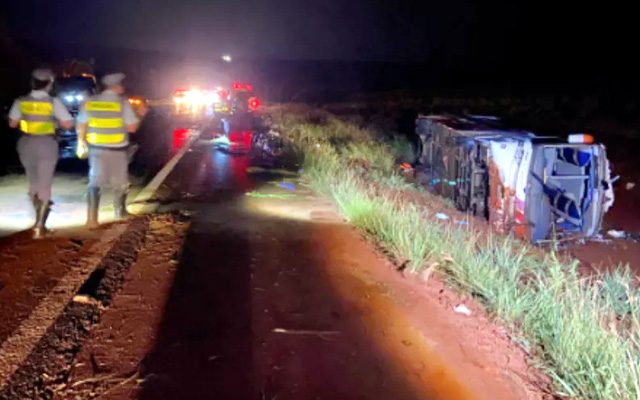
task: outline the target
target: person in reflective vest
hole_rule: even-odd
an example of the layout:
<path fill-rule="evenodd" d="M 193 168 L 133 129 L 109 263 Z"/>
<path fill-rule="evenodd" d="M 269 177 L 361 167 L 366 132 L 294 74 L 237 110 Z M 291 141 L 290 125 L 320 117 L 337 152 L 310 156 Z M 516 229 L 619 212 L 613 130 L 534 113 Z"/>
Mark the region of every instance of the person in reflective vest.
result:
<path fill-rule="evenodd" d="M 78 148 L 80 154 L 84 148 L 88 151 L 89 171 L 87 227 L 94 227 L 98 226 L 98 214 L 101 192 L 109 187 L 113 190 L 114 200 L 114 213 L 116 219 L 122 219 L 128 216 L 126 208 L 126 199 L 129 186 L 128 173 L 128 160 L 129 135 L 137 130 L 139 125 L 139 120 L 131 105 L 123 95 L 125 91 L 123 83 L 125 75 L 121 73 L 105 75 L 101 81 L 105 89 L 102 93 L 87 100 L 83 105 L 77 118 Z"/>
<path fill-rule="evenodd" d="M 34 227 L 34 238 L 42 238 L 47 232 L 46 223 L 51 207 L 52 184 L 59 153 L 58 145 L 55 139 L 55 133 L 58 125 L 65 129 L 71 129 L 73 125 L 73 118 L 59 99 L 51 97 L 49 93 L 53 87 L 54 75 L 49 69 L 38 69 L 32 72 L 31 81 L 31 93 L 15 100 L 9 112 L 9 126 L 13 128 L 19 128 L 21 135 L 17 144 L 17 149 L 21 163 L 24 167 L 29 184 L 29 195 L 36 214 L 36 221 Z"/>

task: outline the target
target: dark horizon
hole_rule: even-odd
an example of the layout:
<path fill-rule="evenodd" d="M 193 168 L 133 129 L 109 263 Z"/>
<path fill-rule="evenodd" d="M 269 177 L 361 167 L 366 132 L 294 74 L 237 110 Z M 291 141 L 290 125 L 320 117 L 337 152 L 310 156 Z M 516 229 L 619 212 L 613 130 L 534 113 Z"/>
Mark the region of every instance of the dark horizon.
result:
<path fill-rule="evenodd" d="M 633 57 L 628 56 L 627 41 L 635 37 L 633 14 L 621 8 L 582 4 L 578 7 L 548 2 L 526 2 L 516 5 L 491 1 L 453 0 L 446 2 L 400 0 L 392 4 L 375 0 L 354 0 L 346 3 L 336 0 L 328 0 L 322 3 L 281 0 L 266 2 L 252 0 L 243 2 L 186 0 L 176 3 L 170 0 L 96 0 L 92 2 L 26 0 L 3 5 L 6 25 L 10 35 L 16 39 L 34 41 L 46 46 L 87 45 L 173 53 L 184 56 L 209 55 L 215 59 L 225 52 L 246 59 L 376 61 L 411 63 L 441 62 L 448 66 L 466 62 L 476 66 L 516 66 L 524 62 L 541 67 L 550 65 L 608 72 L 619 69 L 614 64 L 628 64 Z"/>
<path fill-rule="evenodd" d="M 5 13 L 0 18 L 3 75 L 20 75 L 0 84 L 12 93 L 26 85 L 27 69 L 42 64 L 58 64 L 68 58 L 95 59 L 97 74 L 120 69 L 132 74 L 142 88 L 153 84 L 153 71 L 190 64 L 208 64 L 213 68 L 230 68 L 219 61 L 222 53 L 232 53 L 235 78 L 252 80 L 273 93 L 281 90 L 288 94 L 273 97 L 287 100 L 303 89 L 316 94 L 307 98 L 343 98 L 344 94 L 396 90 L 411 90 L 421 94 L 443 89 L 492 94 L 581 93 L 611 96 L 632 100 L 640 84 L 637 72 L 640 66 L 627 48 L 627 41 L 634 36 L 629 22 L 633 14 L 619 8 L 602 9 L 591 5 L 577 7 L 539 2 L 504 5 L 494 1 L 487 2 L 456 0 L 445 3 L 400 1 L 391 5 L 381 1 L 358 0 L 345 5 L 336 0 L 330 0 L 321 4 L 280 0 L 267 7 L 259 1 L 237 2 L 185 0 L 176 5 L 167 0 L 97 1 L 84 3 L 62 0 L 54 3 L 43 0 L 26 0 L 3 5 Z M 162 82 L 166 86 L 153 91 L 165 93 L 174 82 Z M 30 21 L 29 29 L 24 28 L 24 21 Z"/>

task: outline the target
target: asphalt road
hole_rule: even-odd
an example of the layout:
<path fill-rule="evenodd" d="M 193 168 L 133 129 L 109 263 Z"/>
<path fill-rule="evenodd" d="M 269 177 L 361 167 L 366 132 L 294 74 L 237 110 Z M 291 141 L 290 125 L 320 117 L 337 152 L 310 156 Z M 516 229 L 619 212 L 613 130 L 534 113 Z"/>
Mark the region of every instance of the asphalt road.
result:
<path fill-rule="evenodd" d="M 198 145 L 184 156 L 155 195 L 160 214 L 126 223 L 104 226 L 100 231 L 64 230 L 55 238 L 38 243 L 36 258 L 24 259 L 37 248 L 18 234 L 0 241 L 4 257 L 0 272 L 5 288 L 0 290 L 0 317 L 12 324 L 2 336 L 0 372 L 7 371 L 0 386 L 0 398 L 70 399 L 75 398 L 128 399 L 499 399 L 544 398 L 531 378 L 537 375 L 525 362 L 526 355 L 485 319 L 477 320 L 451 314 L 451 302 L 459 301 L 442 286 L 426 294 L 417 282 L 404 280 L 383 256 L 338 216 L 331 204 L 303 186 L 292 173 L 252 168 L 248 157 L 231 155 Z M 59 282 L 86 279 L 74 301 L 55 303 L 53 297 L 63 298 L 68 289 Z M 82 178 L 64 177 L 71 207 L 81 196 Z M 94 272 L 82 267 L 80 261 L 93 258 L 102 260 Z M 35 314 L 49 329 L 26 323 Z M 108 239 L 117 228 L 124 232 L 116 241 Z M 10 304 L 18 298 L 23 306 L 18 313 Z M 105 253 L 101 248 L 108 244 L 114 248 Z M 40 265 L 37 261 L 49 257 L 51 261 Z M 81 260 L 69 267 L 68 259 Z"/>

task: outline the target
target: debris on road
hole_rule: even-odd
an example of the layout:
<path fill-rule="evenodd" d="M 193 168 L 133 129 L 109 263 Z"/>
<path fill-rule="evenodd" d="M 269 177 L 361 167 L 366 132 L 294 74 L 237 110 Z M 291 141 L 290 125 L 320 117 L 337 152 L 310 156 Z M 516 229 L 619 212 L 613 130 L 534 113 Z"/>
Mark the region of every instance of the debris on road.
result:
<path fill-rule="evenodd" d="M 293 198 L 296 196 L 292 194 L 283 194 L 269 193 L 265 193 L 253 191 L 250 192 L 245 193 L 245 195 L 249 197 L 260 198 L 282 199 L 288 199 Z"/>
<path fill-rule="evenodd" d="M 458 304 L 453 308 L 454 312 L 465 315 L 465 316 L 469 316 L 473 313 L 471 311 L 466 305 L 462 304 Z"/>
<path fill-rule="evenodd" d="M 295 172 L 283 169 L 267 168 L 251 166 L 253 167 L 247 167 L 246 172 L 248 174 L 257 174 L 261 173 L 278 175 L 296 177 L 299 175 Z"/>
<path fill-rule="evenodd" d="M 448 220 L 449 218 L 449 216 L 443 213 L 440 212 L 435 214 L 435 217 L 440 220 Z"/>
<path fill-rule="evenodd" d="M 611 240 L 607 239 L 606 240 L 602 234 L 598 234 L 588 239 L 592 242 L 604 243 L 606 244 L 611 243 Z"/>
<path fill-rule="evenodd" d="M 291 182 L 282 181 L 282 182 L 277 183 L 277 186 L 284 189 L 288 190 L 293 191 L 297 188 L 296 187 L 295 183 Z"/>
<path fill-rule="evenodd" d="M 408 163 L 404 163 L 400 164 L 400 170 L 403 175 L 407 177 L 415 177 L 416 173 L 416 172 L 412 165 Z"/>
<path fill-rule="evenodd" d="M 98 305 L 101 303 L 97 299 L 88 295 L 81 294 L 83 295 L 77 295 L 73 297 L 72 301 L 75 303 L 91 305 Z"/>
<path fill-rule="evenodd" d="M 301 330 L 293 329 L 275 328 L 271 331 L 274 333 L 286 334 L 295 335 L 309 335 L 320 336 L 320 337 L 328 335 L 337 335 L 341 333 L 338 331 L 314 330 Z"/>
<path fill-rule="evenodd" d="M 100 374 L 96 376 L 84 379 L 82 379 L 72 383 L 69 387 L 74 388 L 87 384 L 91 384 L 110 381 L 114 380 L 119 380 L 117 377 L 119 373 L 111 373 L 107 374 Z"/>
<path fill-rule="evenodd" d="M 607 232 L 608 236 L 619 239 L 625 238 L 626 237 L 626 233 L 625 232 L 620 230 L 616 230 L 612 229 Z"/>

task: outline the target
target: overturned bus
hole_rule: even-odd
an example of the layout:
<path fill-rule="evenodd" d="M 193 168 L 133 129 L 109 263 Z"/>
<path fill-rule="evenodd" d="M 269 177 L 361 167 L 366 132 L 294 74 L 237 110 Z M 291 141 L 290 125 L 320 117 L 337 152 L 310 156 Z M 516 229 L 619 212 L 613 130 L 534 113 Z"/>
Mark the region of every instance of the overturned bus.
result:
<path fill-rule="evenodd" d="M 591 135 L 569 135 L 569 140 L 538 136 L 532 133 L 505 128 L 496 117 L 476 116 L 420 115 L 416 121 L 416 132 L 420 139 L 420 162 L 424 167 L 429 185 L 438 193 L 453 200 L 457 208 L 486 218 L 498 233 L 510 233 L 535 243 L 559 235 L 566 237 L 589 237 L 598 233 L 605 213 L 613 203 L 613 192 L 609 164 L 603 144 L 594 144 Z"/>

